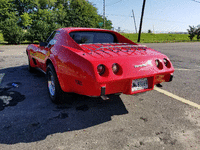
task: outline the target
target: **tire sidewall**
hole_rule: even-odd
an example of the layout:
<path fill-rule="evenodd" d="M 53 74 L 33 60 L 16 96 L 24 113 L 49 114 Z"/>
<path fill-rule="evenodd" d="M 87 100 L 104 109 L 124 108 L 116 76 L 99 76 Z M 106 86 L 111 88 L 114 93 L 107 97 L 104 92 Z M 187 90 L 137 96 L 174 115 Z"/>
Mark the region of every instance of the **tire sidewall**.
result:
<path fill-rule="evenodd" d="M 34 72 L 34 69 L 31 65 L 29 55 L 28 58 L 28 71 L 30 72 Z"/>
<path fill-rule="evenodd" d="M 54 68 L 52 64 L 49 64 L 47 68 L 47 84 L 48 92 L 52 102 L 55 103 L 61 103 L 62 90 L 61 89 L 57 76 Z M 55 86 L 55 92 L 54 96 L 50 94 L 49 88 L 48 85 L 48 78 L 50 71 L 53 76 L 53 78 Z"/>

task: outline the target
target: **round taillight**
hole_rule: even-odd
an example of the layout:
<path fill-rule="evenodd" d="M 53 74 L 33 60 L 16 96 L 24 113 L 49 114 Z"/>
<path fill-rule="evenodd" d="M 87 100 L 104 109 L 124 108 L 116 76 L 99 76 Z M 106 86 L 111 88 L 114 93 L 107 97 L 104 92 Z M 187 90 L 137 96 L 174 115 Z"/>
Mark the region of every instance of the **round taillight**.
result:
<path fill-rule="evenodd" d="M 157 58 L 155 61 L 157 67 L 159 68 L 160 64 L 160 62 Z"/>
<path fill-rule="evenodd" d="M 164 57 L 163 61 L 166 67 L 168 67 L 169 61 L 165 58 Z"/>
<path fill-rule="evenodd" d="M 165 58 L 164 57 L 163 61 L 165 65 L 167 68 L 171 68 L 171 64 L 169 60 Z"/>
<path fill-rule="evenodd" d="M 112 66 L 112 70 L 114 74 L 117 74 L 119 70 L 119 65 L 116 63 L 115 62 Z"/>
<path fill-rule="evenodd" d="M 163 69 L 163 65 L 161 61 L 162 60 L 157 59 L 156 58 L 155 63 L 158 69 Z"/>
<path fill-rule="evenodd" d="M 97 71 L 99 75 L 103 75 L 105 71 L 105 66 L 101 64 L 97 66 Z"/>

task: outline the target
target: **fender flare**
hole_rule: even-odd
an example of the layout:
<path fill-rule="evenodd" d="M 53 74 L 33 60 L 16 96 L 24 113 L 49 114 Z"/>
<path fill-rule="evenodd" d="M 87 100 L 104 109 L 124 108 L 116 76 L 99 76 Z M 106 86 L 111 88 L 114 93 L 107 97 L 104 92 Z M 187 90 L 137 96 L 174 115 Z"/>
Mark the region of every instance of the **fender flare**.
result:
<path fill-rule="evenodd" d="M 65 82 L 63 81 L 61 75 L 59 74 L 58 67 L 56 64 L 57 64 L 56 59 L 54 57 L 50 56 L 46 61 L 46 69 L 49 63 L 51 63 L 52 64 L 54 68 L 59 82 L 60 86 L 63 91 L 67 91 L 66 90 L 67 87 L 63 86 L 65 85 L 61 83 Z"/>

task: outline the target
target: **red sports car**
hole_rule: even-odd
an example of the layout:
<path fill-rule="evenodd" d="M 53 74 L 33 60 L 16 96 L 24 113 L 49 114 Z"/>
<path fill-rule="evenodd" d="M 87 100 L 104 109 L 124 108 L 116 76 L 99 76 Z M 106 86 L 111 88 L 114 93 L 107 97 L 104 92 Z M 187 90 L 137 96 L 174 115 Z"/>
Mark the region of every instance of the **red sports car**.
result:
<path fill-rule="evenodd" d="M 47 84 L 50 97 L 53 102 L 58 103 L 60 100 L 64 92 L 75 93 L 90 96 L 103 96 L 105 99 L 106 95 L 119 93 L 132 94 L 149 91 L 153 89 L 155 84 L 159 84 L 162 82 L 168 82 L 172 81 L 174 69 L 171 62 L 167 56 L 159 52 L 145 46 L 139 45 L 135 43 L 116 32 L 110 30 L 86 28 L 61 28 L 53 32 L 45 42 L 40 42 L 40 45 L 33 44 L 29 45 L 26 50 L 29 62 L 29 70 L 31 71 L 36 68 L 47 74 Z"/>

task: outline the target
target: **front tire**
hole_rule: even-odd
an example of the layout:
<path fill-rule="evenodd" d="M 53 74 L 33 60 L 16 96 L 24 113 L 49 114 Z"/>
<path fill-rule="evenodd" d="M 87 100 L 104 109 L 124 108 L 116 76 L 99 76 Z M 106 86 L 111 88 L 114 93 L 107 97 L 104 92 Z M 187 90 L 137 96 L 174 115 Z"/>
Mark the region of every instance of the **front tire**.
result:
<path fill-rule="evenodd" d="M 48 92 L 52 102 L 57 104 L 62 103 L 62 98 L 64 94 L 64 93 L 61 88 L 59 82 L 54 68 L 52 64 L 49 64 L 47 67 L 47 84 Z"/>

